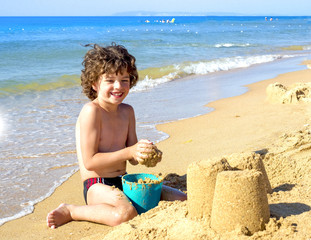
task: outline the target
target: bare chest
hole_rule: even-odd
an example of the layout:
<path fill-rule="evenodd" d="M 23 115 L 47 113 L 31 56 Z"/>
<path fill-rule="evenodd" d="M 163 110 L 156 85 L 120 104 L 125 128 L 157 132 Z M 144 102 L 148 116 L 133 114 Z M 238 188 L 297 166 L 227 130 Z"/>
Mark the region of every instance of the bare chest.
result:
<path fill-rule="evenodd" d="M 99 142 L 99 151 L 104 152 L 116 151 L 121 149 L 125 147 L 126 145 L 128 134 L 128 129 L 129 123 L 128 119 L 127 119 L 123 117 L 121 117 L 117 118 L 105 119 L 101 125 L 101 132 Z"/>

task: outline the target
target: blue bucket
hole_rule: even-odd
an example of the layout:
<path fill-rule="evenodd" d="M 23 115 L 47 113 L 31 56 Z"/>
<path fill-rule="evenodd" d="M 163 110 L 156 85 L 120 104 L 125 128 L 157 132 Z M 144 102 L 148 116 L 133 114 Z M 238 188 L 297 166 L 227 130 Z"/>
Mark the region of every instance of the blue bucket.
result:
<path fill-rule="evenodd" d="M 128 174 L 123 176 L 122 179 L 123 193 L 127 196 L 134 206 L 139 214 L 146 212 L 151 209 L 157 206 L 160 200 L 162 187 L 163 181 L 162 183 L 162 178 L 156 176 L 152 174 L 146 174 L 142 173 L 140 174 Z M 138 183 L 139 179 L 141 179 L 144 181 L 147 179 L 155 180 L 155 182 L 149 183 Z"/>

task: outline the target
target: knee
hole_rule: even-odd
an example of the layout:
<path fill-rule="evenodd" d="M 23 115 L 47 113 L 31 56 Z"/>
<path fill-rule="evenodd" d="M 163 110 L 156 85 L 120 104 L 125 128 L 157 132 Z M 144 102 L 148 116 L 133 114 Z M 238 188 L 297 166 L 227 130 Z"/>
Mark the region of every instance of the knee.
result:
<path fill-rule="evenodd" d="M 180 195 L 178 200 L 182 201 L 186 201 L 187 199 L 187 194 L 182 194 Z"/>
<path fill-rule="evenodd" d="M 177 201 L 175 200 L 183 201 L 187 200 L 187 194 L 177 189 L 164 185 L 163 184 L 161 195 L 161 200 L 170 201 Z"/>
<path fill-rule="evenodd" d="M 126 222 L 132 219 L 136 216 L 138 215 L 136 209 L 131 205 L 129 206 L 121 206 L 117 208 L 116 213 L 116 217 L 112 223 L 112 226 L 116 226 L 121 224 L 122 223 Z"/>

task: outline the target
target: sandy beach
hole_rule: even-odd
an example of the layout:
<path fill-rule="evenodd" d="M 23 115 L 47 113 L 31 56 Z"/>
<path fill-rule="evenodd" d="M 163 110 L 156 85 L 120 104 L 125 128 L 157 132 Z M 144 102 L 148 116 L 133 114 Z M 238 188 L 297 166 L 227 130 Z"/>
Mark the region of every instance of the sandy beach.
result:
<path fill-rule="evenodd" d="M 129 222 L 113 228 L 97 224 L 85 222 L 71 222 L 54 230 L 50 229 L 46 226 L 46 214 L 63 202 L 75 204 L 84 204 L 82 193 L 82 184 L 78 173 L 74 174 L 70 179 L 63 184 L 48 198 L 36 205 L 33 213 L 19 219 L 5 223 L 0 228 L 1 239 L 83 239 L 87 240 L 100 239 L 307 239 L 311 238 L 311 164 L 311 69 L 304 70 L 282 74 L 275 78 L 261 81 L 247 86 L 249 91 L 239 96 L 218 100 L 207 105 L 215 110 L 205 115 L 156 126 L 159 130 L 169 134 L 170 138 L 157 144 L 158 148 L 163 152 L 162 162 L 155 168 L 135 167 L 129 166 L 128 172 L 162 173 L 167 176 L 165 180 L 166 184 L 187 191 L 186 178 L 188 166 L 193 162 L 212 159 L 230 158 L 233 154 L 238 157 L 244 154 L 258 153 L 262 159 L 272 188 L 272 193 L 267 193 L 270 211 L 270 220 L 265 226 L 265 230 L 256 232 L 251 236 L 246 236 L 240 228 L 230 232 L 216 232 L 203 220 L 193 220 L 188 217 L 187 202 L 160 202 L 159 206 L 142 215 L 135 218 Z M 311 64 L 310 60 L 305 65 Z"/>

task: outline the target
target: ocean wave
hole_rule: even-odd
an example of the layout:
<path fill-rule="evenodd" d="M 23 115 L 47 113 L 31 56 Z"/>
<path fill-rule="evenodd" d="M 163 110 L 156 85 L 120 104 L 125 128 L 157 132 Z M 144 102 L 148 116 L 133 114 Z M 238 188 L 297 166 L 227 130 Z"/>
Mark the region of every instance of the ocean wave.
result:
<path fill-rule="evenodd" d="M 282 47 L 282 50 L 299 51 L 302 51 L 311 50 L 311 45 L 292 45 L 290 46 Z"/>
<path fill-rule="evenodd" d="M 257 56 L 247 56 L 243 57 L 241 56 L 226 58 L 215 59 L 210 61 L 188 62 L 167 66 L 163 68 L 155 68 L 145 69 L 143 73 L 142 80 L 138 81 L 137 85 L 130 90 L 136 92 L 148 90 L 156 86 L 179 78 L 188 76 L 193 75 L 203 75 L 215 72 L 224 71 L 228 71 L 233 69 L 249 67 L 256 64 L 266 63 L 274 61 L 278 59 L 284 58 L 293 57 L 292 55 L 261 55 Z"/>
<path fill-rule="evenodd" d="M 248 47 L 252 45 L 248 43 L 243 44 L 229 43 L 221 43 L 219 44 L 215 44 L 214 47 L 219 48 L 223 48 L 238 47 Z"/>
<path fill-rule="evenodd" d="M 137 82 L 136 86 L 131 89 L 131 91 L 135 92 L 144 91 L 155 87 L 160 84 L 168 82 L 177 78 L 179 78 L 179 76 L 177 72 L 173 72 L 159 78 L 154 79 L 148 76 L 149 75 L 145 76 L 143 80 Z"/>
<path fill-rule="evenodd" d="M 189 65 L 187 65 L 183 67 L 183 71 L 190 75 L 191 74 L 201 75 L 220 71 L 227 71 L 233 69 L 249 67 L 250 66 L 256 64 L 271 62 L 278 59 L 283 58 L 286 56 L 276 55 L 261 55 L 259 56 L 253 56 L 243 57 L 239 56 L 235 57 L 218 59 L 212 61 L 193 63 Z"/>

